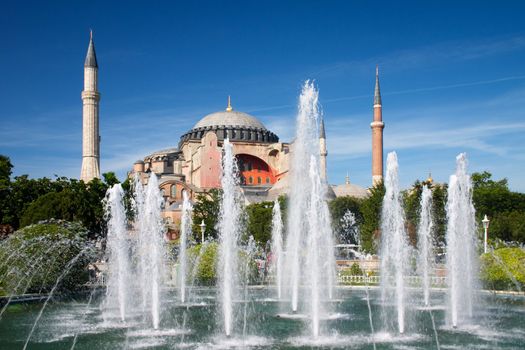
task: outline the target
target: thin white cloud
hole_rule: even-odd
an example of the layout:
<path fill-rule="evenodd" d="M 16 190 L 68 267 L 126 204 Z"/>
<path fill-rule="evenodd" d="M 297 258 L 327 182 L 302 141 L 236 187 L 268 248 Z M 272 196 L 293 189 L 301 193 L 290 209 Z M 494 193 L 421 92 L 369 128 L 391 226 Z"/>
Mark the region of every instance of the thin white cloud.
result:
<path fill-rule="evenodd" d="M 476 41 L 448 41 L 420 47 L 396 50 L 380 56 L 371 57 L 367 59 L 333 63 L 325 66 L 314 72 L 312 75 L 318 78 L 325 76 L 336 76 L 348 71 L 359 71 L 370 70 L 370 68 L 378 64 L 384 67 L 389 67 L 389 70 L 403 70 L 408 68 L 413 69 L 416 67 L 453 62 L 468 61 L 478 59 L 484 57 L 507 53 L 525 49 L 525 36 L 504 37 L 499 37 Z"/>

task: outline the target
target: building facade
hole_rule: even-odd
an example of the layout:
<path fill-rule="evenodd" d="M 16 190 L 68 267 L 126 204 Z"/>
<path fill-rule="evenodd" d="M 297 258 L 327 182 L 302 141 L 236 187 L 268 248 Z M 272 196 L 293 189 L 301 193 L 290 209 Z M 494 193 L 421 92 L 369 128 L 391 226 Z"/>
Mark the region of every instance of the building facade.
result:
<path fill-rule="evenodd" d="M 190 199 L 195 200 L 197 195 L 220 187 L 222 144 L 227 137 L 231 142 L 238 162 L 241 188 L 247 203 L 271 201 L 289 192 L 288 177 L 290 158 L 293 151 L 293 143 L 282 142 L 277 135 L 265 127 L 263 123 L 254 116 L 233 109 L 229 96 L 227 106 L 224 110 L 206 115 L 189 130 L 180 137 L 177 147 L 157 151 L 135 162 L 128 176 L 133 177 L 138 176 L 145 185 L 153 174 L 157 176 L 164 199 L 164 218 L 177 229 L 180 219 L 184 191 L 188 194 Z M 88 182 L 94 178 L 100 178 L 99 92 L 98 87 L 98 66 L 92 32 L 84 65 L 84 88 L 82 92 L 83 110 L 82 157 L 81 180 Z M 379 74 L 376 68 L 372 129 L 372 186 L 383 180 L 383 137 L 382 104 L 379 83 Z M 328 185 L 327 160 L 328 152 L 324 119 L 321 119 L 319 127 L 320 175 L 328 187 L 328 197 L 350 196 L 362 198 L 368 196 L 368 190 L 350 182 L 347 175 L 344 185 Z"/>

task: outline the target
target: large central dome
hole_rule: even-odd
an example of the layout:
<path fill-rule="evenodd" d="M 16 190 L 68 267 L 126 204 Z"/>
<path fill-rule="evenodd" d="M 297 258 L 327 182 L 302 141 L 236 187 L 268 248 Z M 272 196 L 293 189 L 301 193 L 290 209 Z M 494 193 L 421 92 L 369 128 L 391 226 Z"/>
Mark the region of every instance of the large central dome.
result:
<path fill-rule="evenodd" d="M 255 117 L 243 112 L 236 111 L 230 110 L 232 111 L 221 111 L 213 113 L 207 115 L 195 124 L 194 128 L 206 127 L 222 125 L 229 126 L 234 126 L 249 127 L 261 129 L 266 129 L 264 125 Z"/>
<path fill-rule="evenodd" d="M 225 111 L 221 111 L 213 113 L 207 115 L 197 122 L 191 130 L 181 136 L 179 146 L 184 142 L 194 140 L 201 140 L 207 132 L 214 132 L 217 136 L 218 140 L 221 141 L 227 138 L 233 141 L 244 142 L 273 143 L 279 140 L 278 136 L 269 130 L 255 117 L 244 112 L 234 111 L 231 106 L 230 99 L 228 99 L 228 106 Z"/>
<path fill-rule="evenodd" d="M 266 129 L 264 125 L 255 117 L 246 113 L 233 110 L 233 109 L 229 103 L 225 111 L 221 111 L 213 113 L 207 115 L 197 122 L 193 128 L 199 128 L 217 126 L 221 125 L 228 126 L 236 126 L 250 128 L 262 129 Z"/>

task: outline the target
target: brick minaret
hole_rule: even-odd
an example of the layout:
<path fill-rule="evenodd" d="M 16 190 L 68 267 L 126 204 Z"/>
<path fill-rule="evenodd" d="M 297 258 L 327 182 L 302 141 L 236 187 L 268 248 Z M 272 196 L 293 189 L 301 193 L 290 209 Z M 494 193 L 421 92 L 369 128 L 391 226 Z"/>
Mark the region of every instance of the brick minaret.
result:
<path fill-rule="evenodd" d="M 98 91 L 98 67 L 92 33 L 90 31 L 90 40 L 84 66 L 84 89 L 81 94 L 83 103 L 82 164 L 80 179 L 85 182 L 89 182 L 94 178 L 100 178 L 100 147 L 99 124 L 99 107 L 100 95 Z"/>
<path fill-rule="evenodd" d="M 325 182 L 327 182 L 327 155 L 328 155 L 326 142 L 326 138 L 324 122 L 324 118 L 321 118 L 319 134 L 320 156 L 320 175 L 321 179 Z"/>
<path fill-rule="evenodd" d="M 372 135 L 372 185 L 375 185 L 383 180 L 383 134 L 384 124 L 382 120 L 382 106 L 379 82 L 378 66 L 376 68 L 376 78 L 374 98 L 374 103 L 373 107 L 374 109 L 373 122 L 371 123 Z"/>

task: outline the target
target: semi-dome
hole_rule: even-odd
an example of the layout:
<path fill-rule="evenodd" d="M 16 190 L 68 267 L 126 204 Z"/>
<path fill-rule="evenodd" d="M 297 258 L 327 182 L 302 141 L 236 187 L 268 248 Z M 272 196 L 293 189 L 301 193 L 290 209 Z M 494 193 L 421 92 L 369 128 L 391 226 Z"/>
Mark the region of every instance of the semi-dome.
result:
<path fill-rule="evenodd" d="M 198 128 L 218 126 L 222 125 L 227 126 L 236 126 L 250 128 L 262 129 L 266 129 L 264 125 L 255 117 L 246 113 L 227 109 L 226 111 L 221 111 L 213 113 L 207 115 L 195 124 L 194 129 Z"/>

